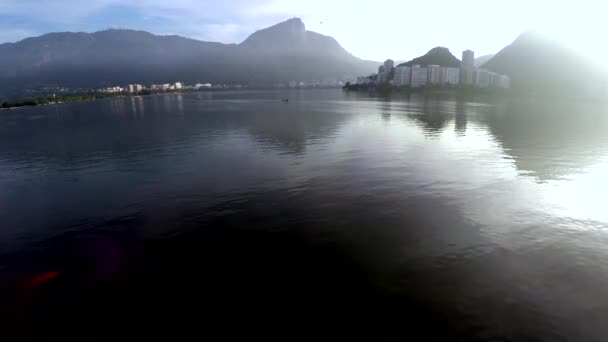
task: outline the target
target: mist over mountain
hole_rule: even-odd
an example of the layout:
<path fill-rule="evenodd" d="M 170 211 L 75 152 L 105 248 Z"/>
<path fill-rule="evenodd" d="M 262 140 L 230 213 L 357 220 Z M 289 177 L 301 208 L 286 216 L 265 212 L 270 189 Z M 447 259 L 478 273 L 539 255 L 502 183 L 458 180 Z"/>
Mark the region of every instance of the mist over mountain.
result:
<path fill-rule="evenodd" d="M 419 65 L 423 66 L 434 65 L 438 65 L 448 67 L 460 67 L 461 61 L 457 58 L 450 52 L 448 48 L 444 47 L 435 47 L 428 52 L 424 55 L 413 59 L 413 60 L 401 64 L 398 66 L 406 66 Z"/>
<path fill-rule="evenodd" d="M 200 41 L 177 36 L 159 36 L 147 32 L 130 30 L 109 30 L 92 33 L 52 33 L 14 43 L 0 44 L 0 93 L 18 93 L 26 89 L 61 86 L 91 88 L 132 83 L 162 83 L 171 81 L 225 83 L 238 83 L 252 85 L 269 85 L 276 82 L 301 81 L 345 80 L 374 71 L 380 63 L 361 60 L 350 54 L 333 38 L 306 30 L 304 23 L 298 17 L 254 33 L 241 44 L 228 44 Z"/>
<path fill-rule="evenodd" d="M 581 53 L 551 38 L 536 32 L 526 32 L 518 37 L 513 43 L 503 49 L 481 67 L 485 69 L 507 75 L 511 77 L 511 87 L 517 90 L 533 93 L 539 93 L 562 94 L 560 93 L 593 95 L 603 92 L 606 85 L 607 77 L 606 70 L 590 60 Z"/>
<path fill-rule="evenodd" d="M 496 55 L 494 54 L 489 54 L 487 55 L 486 55 L 475 58 L 474 63 L 475 67 L 480 67 L 491 59 Z"/>

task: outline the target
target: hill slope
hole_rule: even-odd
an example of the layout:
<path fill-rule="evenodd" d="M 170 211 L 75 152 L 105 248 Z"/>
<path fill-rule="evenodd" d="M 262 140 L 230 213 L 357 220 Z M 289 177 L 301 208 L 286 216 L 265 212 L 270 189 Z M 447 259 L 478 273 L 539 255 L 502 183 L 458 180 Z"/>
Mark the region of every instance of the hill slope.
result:
<path fill-rule="evenodd" d="M 484 64 L 486 63 L 496 55 L 494 54 L 489 54 L 487 55 L 486 55 L 475 58 L 474 63 L 475 67 L 479 68 L 480 67 Z"/>
<path fill-rule="evenodd" d="M 341 80 L 372 72 L 377 67 L 378 63 L 361 60 L 349 54 L 332 38 L 308 31 L 300 19 L 295 18 L 253 34 L 240 45 L 199 41 L 178 36 L 158 36 L 143 31 L 123 30 L 109 30 L 92 33 L 53 33 L 15 43 L 0 44 L 0 87 L 4 86 L 4 91 L 18 92 L 27 89 L 48 86 L 83 87 L 90 88 L 129 83 L 158 83 L 180 80 L 186 82 L 231 82 L 255 85 L 263 85 L 294 80 L 312 81 L 337 79 Z"/>
<path fill-rule="evenodd" d="M 399 66 L 410 66 L 418 64 L 422 66 L 433 65 L 438 65 L 448 67 L 460 67 L 461 62 L 450 52 L 448 48 L 442 47 L 435 47 L 428 52 L 423 56 L 415 58 L 412 60 L 405 63 L 400 64 Z"/>
<path fill-rule="evenodd" d="M 482 68 L 510 76 L 512 88 L 528 92 L 557 94 L 564 93 L 585 93 L 594 92 L 605 84 L 606 74 L 602 69 L 577 52 L 553 39 L 534 32 L 528 32 L 521 35 L 511 44 L 503 49 L 493 58 L 483 65 Z"/>

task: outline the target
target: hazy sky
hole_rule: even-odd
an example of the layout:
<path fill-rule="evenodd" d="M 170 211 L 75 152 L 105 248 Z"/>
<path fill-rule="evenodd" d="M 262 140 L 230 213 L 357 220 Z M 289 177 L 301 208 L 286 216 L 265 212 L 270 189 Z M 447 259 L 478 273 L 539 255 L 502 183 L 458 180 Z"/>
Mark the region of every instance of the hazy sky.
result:
<path fill-rule="evenodd" d="M 496 52 L 516 38 L 523 30 L 536 29 L 550 34 L 604 61 L 608 60 L 608 46 L 605 35 L 608 31 L 608 6 L 599 0 L 540 0 L 460 0 L 429 0 L 425 1 L 391 0 L 362 1 L 358 0 L 310 0 L 302 1 L 280 0 L 224 0 L 220 1 L 196 0 L 0 0 L 0 42 L 12 42 L 27 37 L 54 31 L 93 31 L 109 28 L 129 28 L 145 30 L 158 34 L 177 34 L 198 39 L 234 43 L 240 42 L 254 31 L 293 17 L 301 17 L 309 30 L 333 36 L 349 51 L 358 57 L 380 61 L 389 58 L 400 60 L 411 59 L 438 45 L 446 46 L 459 58 L 464 49 L 473 49 L 477 56 Z"/>

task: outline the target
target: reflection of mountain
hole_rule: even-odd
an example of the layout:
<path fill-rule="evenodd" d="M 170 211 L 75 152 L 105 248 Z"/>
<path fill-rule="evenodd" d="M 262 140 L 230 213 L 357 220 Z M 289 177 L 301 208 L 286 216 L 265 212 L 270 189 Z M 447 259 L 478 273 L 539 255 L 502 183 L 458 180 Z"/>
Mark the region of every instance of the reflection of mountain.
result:
<path fill-rule="evenodd" d="M 598 162 L 599 157 L 608 155 L 608 111 L 605 106 L 600 106 L 596 103 L 546 102 L 541 104 L 533 102 L 523 103 L 508 103 L 498 107 L 493 114 L 479 117 L 489 128 L 494 137 L 501 143 L 506 153 L 513 157 L 518 169 L 523 172 L 529 172 L 542 181 L 555 179 L 577 173 Z"/>
<path fill-rule="evenodd" d="M 345 119 L 339 114 L 332 114 L 316 111 L 307 111 L 295 106 L 291 106 L 287 105 L 279 107 L 274 104 L 268 104 L 255 111 L 245 114 L 241 119 L 245 120 L 244 125 L 253 138 L 264 146 L 279 150 L 284 153 L 302 154 L 305 150 L 310 141 L 332 136 L 333 132 L 337 129 L 341 121 Z"/>
<path fill-rule="evenodd" d="M 89 102 L 34 108 L 25 115 L 16 110 L 5 116 L 5 120 L 14 124 L 0 125 L 0 159 L 21 160 L 24 154 L 34 158 L 38 156 L 46 163 L 90 163 L 96 158 L 122 158 L 126 156 L 151 154 L 189 143 L 196 139 L 198 144 L 203 144 L 208 140 L 214 139 L 214 132 L 246 130 L 257 141 L 266 147 L 275 148 L 284 153 L 299 153 L 305 150 L 309 140 L 330 136 L 340 123 L 341 115 L 313 110 L 305 104 L 298 104 L 299 100 L 308 103 L 305 96 L 315 96 L 316 92 L 306 93 L 300 100 L 296 97 L 298 93 L 289 93 L 291 101 L 286 104 L 280 101 L 280 95 L 269 93 L 268 98 L 264 99 L 265 94 L 251 93 L 257 100 L 248 103 L 246 92 L 234 97 L 228 93 L 214 95 L 210 93 L 122 98 L 98 101 L 93 106 Z M 40 111 L 41 117 L 31 117 L 35 111 Z"/>

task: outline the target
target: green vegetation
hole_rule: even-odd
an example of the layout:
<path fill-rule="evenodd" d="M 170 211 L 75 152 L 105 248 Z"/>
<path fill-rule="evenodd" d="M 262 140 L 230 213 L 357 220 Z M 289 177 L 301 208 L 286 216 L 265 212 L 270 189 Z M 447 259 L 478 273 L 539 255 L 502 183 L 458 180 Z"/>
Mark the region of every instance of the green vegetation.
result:
<path fill-rule="evenodd" d="M 452 55 L 448 48 L 442 47 L 437 47 L 432 49 L 423 56 L 415 58 L 413 60 L 403 63 L 397 66 L 406 66 L 419 65 L 423 66 L 434 65 L 438 65 L 446 67 L 452 67 L 459 68 L 461 63 L 454 55 Z"/>
<path fill-rule="evenodd" d="M 30 106 L 48 105 L 49 104 L 71 102 L 99 99 L 119 96 L 122 94 L 105 94 L 90 93 L 86 94 L 81 94 L 63 95 L 55 97 L 43 97 L 26 99 L 6 100 L 0 103 L 0 109 L 6 109 Z"/>

